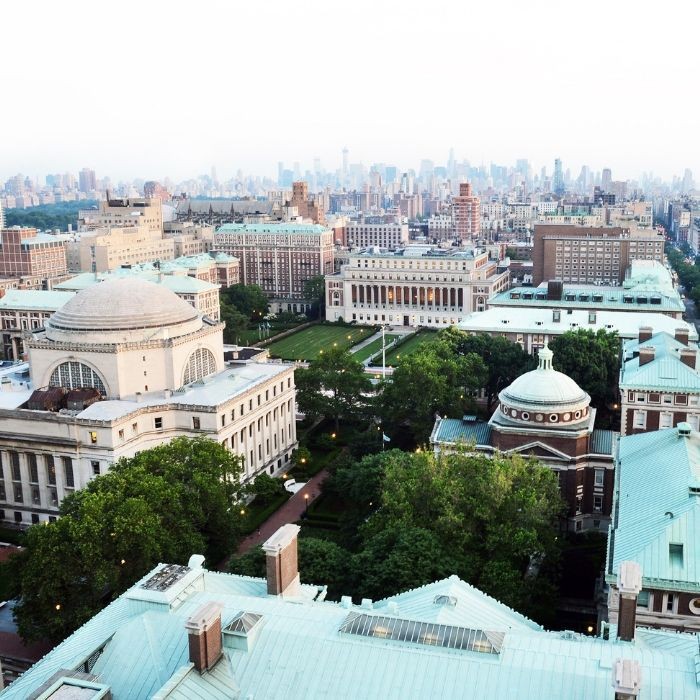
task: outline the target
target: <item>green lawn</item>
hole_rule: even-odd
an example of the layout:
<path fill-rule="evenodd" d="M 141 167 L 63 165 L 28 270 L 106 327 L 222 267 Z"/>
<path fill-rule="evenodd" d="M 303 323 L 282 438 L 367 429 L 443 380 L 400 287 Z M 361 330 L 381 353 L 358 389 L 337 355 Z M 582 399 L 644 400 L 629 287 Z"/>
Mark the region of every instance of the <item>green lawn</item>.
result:
<path fill-rule="evenodd" d="M 282 339 L 267 346 L 271 356 L 289 360 L 313 360 L 325 349 L 334 347 L 349 348 L 373 334 L 377 330 L 371 327 L 347 327 L 321 324 L 309 327 Z"/>
<path fill-rule="evenodd" d="M 399 364 L 402 358 L 417 352 L 422 346 L 435 340 L 437 335 L 437 331 L 422 330 L 386 354 L 386 366 L 395 366 Z M 372 364 L 375 366 L 381 366 L 381 358 L 377 358 Z"/>
<path fill-rule="evenodd" d="M 380 352 L 382 347 L 382 339 L 378 338 L 359 350 L 352 355 L 357 361 L 362 362 L 376 353 Z M 386 344 L 388 348 L 391 341 L 398 336 L 386 334 L 385 339 Z"/>
<path fill-rule="evenodd" d="M 243 346 L 258 342 L 266 337 L 260 337 L 260 333 L 258 329 L 258 323 L 251 323 L 249 328 L 236 334 L 235 342 L 239 345 Z M 271 320 L 268 338 L 300 325 L 303 321 L 296 323 L 277 323 Z"/>

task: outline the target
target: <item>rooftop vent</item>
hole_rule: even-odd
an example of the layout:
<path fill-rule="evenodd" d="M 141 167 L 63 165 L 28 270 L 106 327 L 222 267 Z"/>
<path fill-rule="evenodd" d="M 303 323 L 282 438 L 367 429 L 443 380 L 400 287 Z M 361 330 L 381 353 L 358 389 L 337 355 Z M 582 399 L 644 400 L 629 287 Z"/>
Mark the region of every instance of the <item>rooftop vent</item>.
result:
<path fill-rule="evenodd" d="M 677 426 L 677 430 L 679 437 L 689 437 L 692 429 L 689 423 L 685 422 L 680 422 Z"/>
<path fill-rule="evenodd" d="M 456 607 L 457 603 L 457 599 L 455 596 L 441 595 L 436 595 L 433 602 L 436 605 L 452 607 Z"/>

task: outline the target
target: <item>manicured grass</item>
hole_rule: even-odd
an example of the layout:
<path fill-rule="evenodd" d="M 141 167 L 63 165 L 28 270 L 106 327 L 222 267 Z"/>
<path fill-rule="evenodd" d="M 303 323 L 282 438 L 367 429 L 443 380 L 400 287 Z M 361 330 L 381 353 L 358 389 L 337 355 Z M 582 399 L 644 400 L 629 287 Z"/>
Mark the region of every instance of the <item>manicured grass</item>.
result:
<path fill-rule="evenodd" d="M 382 339 L 378 338 L 359 350 L 352 355 L 357 361 L 362 362 L 373 355 L 381 351 L 382 345 Z M 386 344 L 388 347 L 392 340 L 399 336 L 386 334 L 385 339 Z"/>
<path fill-rule="evenodd" d="M 289 360 L 313 360 L 324 350 L 334 347 L 349 348 L 368 337 L 376 331 L 372 327 L 347 327 L 328 324 L 319 324 L 302 330 L 267 346 L 271 356 Z"/>
<path fill-rule="evenodd" d="M 393 348 L 386 356 L 386 366 L 395 366 L 399 364 L 402 358 L 410 355 L 416 352 L 425 345 L 434 341 L 437 336 L 437 331 L 432 331 L 424 330 L 411 337 L 397 347 Z M 381 365 L 381 359 L 374 359 L 373 366 Z"/>
<path fill-rule="evenodd" d="M 269 335 L 261 337 L 258 328 L 259 323 L 252 323 L 249 328 L 236 334 L 235 343 L 243 346 L 252 344 L 284 332 L 304 323 L 304 320 L 297 323 L 279 323 L 271 320 L 270 325 Z"/>

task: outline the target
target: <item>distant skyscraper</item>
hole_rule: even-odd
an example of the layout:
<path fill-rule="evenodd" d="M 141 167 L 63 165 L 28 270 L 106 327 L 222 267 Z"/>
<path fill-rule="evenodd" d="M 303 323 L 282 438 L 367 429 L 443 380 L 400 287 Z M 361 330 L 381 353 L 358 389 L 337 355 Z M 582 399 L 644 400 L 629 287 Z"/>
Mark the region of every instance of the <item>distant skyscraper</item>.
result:
<path fill-rule="evenodd" d="M 552 189 L 555 194 L 559 195 L 563 195 L 565 191 L 565 186 L 563 173 L 561 160 L 557 158 L 554 163 L 554 171 L 552 185 Z"/>
<path fill-rule="evenodd" d="M 480 200 L 478 196 L 472 194 L 472 188 L 470 183 L 464 182 L 460 184 L 460 191 L 459 195 L 455 196 L 453 202 L 453 215 L 455 234 L 460 240 L 465 241 L 473 239 L 478 237 L 480 230 Z"/>
<path fill-rule="evenodd" d="M 611 182 L 612 182 L 611 169 L 609 168 L 605 168 L 602 170 L 601 181 L 601 189 L 605 192 L 610 192 Z"/>
<path fill-rule="evenodd" d="M 84 168 L 79 172 L 79 188 L 81 192 L 87 193 L 96 190 L 97 186 L 95 170 Z"/>
<path fill-rule="evenodd" d="M 682 192 L 686 193 L 690 192 L 694 188 L 694 184 L 692 175 L 692 171 L 689 169 L 685 169 L 683 178 L 682 183 Z"/>
<path fill-rule="evenodd" d="M 349 151 L 347 147 L 345 147 L 342 152 L 342 173 L 343 185 L 347 185 L 348 175 L 348 167 Z"/>
<path fill-rule="evenodd" d="M 284 175 L 284 164 L 281 160 L 278 163 L 278 185 L 281 186 L 283 185 Z"/>

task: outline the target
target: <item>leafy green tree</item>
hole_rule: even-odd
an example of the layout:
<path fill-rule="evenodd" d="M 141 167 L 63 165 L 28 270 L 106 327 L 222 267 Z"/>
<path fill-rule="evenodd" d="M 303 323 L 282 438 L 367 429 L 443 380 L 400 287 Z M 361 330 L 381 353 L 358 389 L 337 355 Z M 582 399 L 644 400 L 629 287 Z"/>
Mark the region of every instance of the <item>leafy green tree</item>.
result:
<path fill-rule="evenodd" d="M 325 312 L 325 277 L 322 275 L 317 275 L 305 281 L 303 292 L 305 299 L 312 302 L 309 317 L 314 318 L 322 319 Z"/>
<path fill-rule="evenodd" d="M 178 438 L 168 444 L 145 451 L 132 458 L 120 460 L 111 471 L 92 480 L 85 488 L 66 498 L 60 506 L 60 518 L 54 523 L 34 526 L 28 530 L 24 551 L 11 562 L 19 601 L 14 611 L 20 633 L 27 640 L 44 638 L 59 641 L 91 617 L 159 562 L 186 563 L 193 553 L 204 553 L 210 562 L 218 562 L 231 548 L 237 538 L 237 525 L 232 504 L 240 495 L 241 460 L 216 442 L 203 438 L 193 440 Z"/>
<path fill-rule="evenodd" d="M 601 329 L 596 332 L 590 329 L 578 329 L 574 331 L 569 331 L 555 338 L 550 344 L 550 348 L 554 354 L 553 361 L 554 368 L 570 377 L 590 395 L 592 404 L 597 408 L 602 409 L 615 402 L 617 395 L 620 349 L 620 341 L 616 333 Z"/>
<path fill-rule="evenodd" d="M 252 483 L 246 490 L 249 495 L 253 495 L 257 501 L 264 504 L 269 503 L 284 491 L 284 487 L 280 480 L 272 477 L 266 473 L 261 473 L 256 477 Z"/>
<path fill-rule="evenodd" d="M 395 526 L 381 530 L 366 540 L 360 552 L 353 556 L 351 565 L 355 576 L 353 591 L 355 598 L 366 597 L 376 599 L 386 597 L 390 594 L 411 589 L 454 574 L 458 568 L 457 561 L 436 535 L 427 528 Z"/>
<path fill-rule="evenodd" d="M 263 290 L 257 285 L 235 284 L 223 290 L 227 297 L 229 302 L 242 314 L 252 321 L 258 321 L 268 314 L 269 306 L 269 302 Z"/>
<path fill-rule="evenodd" d="M 82 209 L 88 209 L 98 204 L 93 200 L 80 200 L 82 201 L 56 203 L 21 209 L 9 209 L 5 211 L 6 226 L 10 227 L 15 226 L 32 227 L 42 230 L 49 230 L 58 229 L 65 232 L 70 224 L 76 230 L 78 218 L 78 211 Z"/>
<path fill-rule="evenodd" d="M 436 342 L 418 352 L 405 357 L 388 380 L 382 383 L 381 392 L 378 402 L 378 411 L 386 428 L 394 434 L 408 426 L 416 443 L 421 444 L 427 441 L 435 421 L 435 414 L 462 415 L 463 410 L 473 410 L 474 403 L 472 394 L 485 384 L 486 368 L 481 358 L 474 354 L 457 355 L 448 343 Z"/>
<path fill-rule="evenodd" d="M 339 348 L 330 348 L 325 351 L 305 369 L 300 369 L 295 372 L 295 380 L 297 391 L 297 399 L 300 410 L 311 417 L 325 416 L 334 420 L 336 432 L 339 428 L 340 420 L 355 420 L 363 416 L 367 403 L 366 395 L 371 391 L 371 382 L 362 365 L 346 350 Z"/>
<path fill-rule="evenodd" d="M 383 533 L 417 528 L 429 531 L 435 537 L 433 565 L 444 571 L 449 570 L 508 604 L 526 611 L 536 606 L 543 592 L 551 593 L 551 586 L 526 574 L 532 561 L 554 560 L 558 557 L 557 524 L 565 509 L 554 472 L 534 461 L 515 456 L 470 454 L 466 453 L 436 456 L 431 451 L 405 455 L 395 450 L 378 456 L 384 470 L 381 485 L 380 507 L 373 512 L 361 528 L 362 550 Z M 361 566 L 370 566 L 366 559 L 360 559 Z M 424 583 L 432 579 L 423 571 Z"/>
<path fill-rule="evenodd" d="M 224 342 L 230 344 L 237 344 L 240 336 L 243 332 L 247 330 L 249 323 L 249 318 L 230 303 L 222 292 L 220 298 L 220 311 L 221 321 L 225 322 L 224 337 Z"/>
<path fill-rule="evenodd" d="M 517 344 L 499 336 L 492 336 L 485 334 L 470 334 L 453 327 L 440 331 L 439 338 L 450 346 L 458 355 L 476 354 L 483 360 L 487 370 L 487 377 L 483 387 L 486 393 L 488 411 L 492 410 L 501 390 L 510 385 L 518 376 L 534 367 L 534 359 Z"/>

